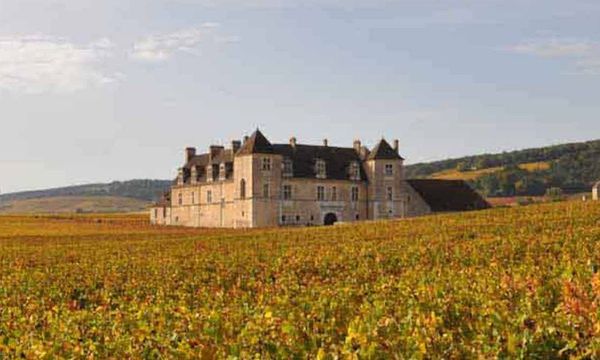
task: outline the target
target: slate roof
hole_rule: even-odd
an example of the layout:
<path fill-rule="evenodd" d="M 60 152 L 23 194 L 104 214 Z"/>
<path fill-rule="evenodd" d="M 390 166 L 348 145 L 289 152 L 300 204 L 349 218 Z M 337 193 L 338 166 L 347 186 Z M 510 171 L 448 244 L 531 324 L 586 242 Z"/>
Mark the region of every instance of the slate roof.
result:
<path fill-rule="evenodd" d="M 231 149 L 224 149 L 214 152 L 213 156 L 207 153 L 192 156 L 182 168 L 183 172 L 184 182 L 188 183 L 192 173 L 192 169 L 196 168 L 197 182 L 205 182 L 207 177 L 207 169 L 213 165 L 213 174 L 216 180 L 219 170 L 218 166 L 225 162 L 227 169 L 227 179 L 232 175 L 234 156 L 254 154 L 277 154 L 292 161 L 293 177 L 304 178 L 314 178 L 316 174 L 315 168 L 317 159 L 325 160 L 326 166 L 326 179 L 349 180 L 351 163 L 356 162 L 360 165 L 361 180 L 366 180 L 366 174 L 362 165 L 364 159 L 351 147 L 340 147 L 297 144 L 293 146 L 289 144 L 271 144 L 258 128 L 242 145 L 236 153 Z M 366 159 L 372 159 L 376 160 L 385 159 L 393 160 L 402 159 L 392 147 L 383 138 L 371 152 L 363 147 L 362 152 Z"/>
<path fill-rule="evenodd" d="M 171 203 L 171 193 L 166 191 L 154 205 L 156 207 L 169 207 Z"/>
<path fill-rule="evenodd" d="M 415 179 L 407 180 L 407 183 L 417 192 L 430 207 L 433 212 L 444 212 L 459 211 L 480 210 L 490 208 L 490 204 L 478 193 L 462 180 Z"/>
<path fill-rule="evenodd" d="M 381 139 L 381 140 L 373 149 L 370 153 L 367 159 L 370 160 L 404 160 L 390 145 L 385 139 Z"/>
<path fill-rule="evenodd" d="M 361 169 L 361 179 L 366 179 L 361 160 L 357 152 L 352 148 L 348 148 L 325 146 L 305 145 L 299 144 L 292 146 L 288 144 L 273 144 L 273 152 L 291 160 L 293 169 L 293 177 L 306 178 L 314 178 L 316 174 L 315 167 L 317 158 L 325 161 L 326 165 L 326 179 L 348 180 L 350 176 L 350 167 L 353 162 L 357 162 Z"/>
<path fill-rule="evenodd" d="M 257 129 L 244 143 L 236 155 L 245 155 L 258 153 L 269 154 L 273 153 L 273 146 L 261 132 Z"/>

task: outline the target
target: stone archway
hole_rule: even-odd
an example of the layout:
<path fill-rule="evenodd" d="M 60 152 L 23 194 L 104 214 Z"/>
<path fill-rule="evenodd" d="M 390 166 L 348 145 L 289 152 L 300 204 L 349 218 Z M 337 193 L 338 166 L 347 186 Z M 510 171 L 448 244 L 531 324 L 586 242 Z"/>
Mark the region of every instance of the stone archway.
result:
<path fill-rule="evenodd" d="M 334 213 L 327 213 L 324 218 L 324 225 L 327 226 L 334 225 L 338 220 L 337 215 Z"/>

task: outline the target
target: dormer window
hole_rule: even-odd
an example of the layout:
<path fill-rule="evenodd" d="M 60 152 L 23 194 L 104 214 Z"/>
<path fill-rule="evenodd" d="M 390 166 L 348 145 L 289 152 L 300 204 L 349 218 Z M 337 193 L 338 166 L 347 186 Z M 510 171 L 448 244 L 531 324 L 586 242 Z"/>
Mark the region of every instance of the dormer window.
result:
<path fill-rule="evenodd" d="M 292 159 L 284 159 L 282 164 L 283 168 L 283 173 L 282 175 L 286 177 L 292 177 L 293 175 L 293 164 L 291 160 Z"/>
<path fill-rule="evenodd" d="M 219 179 L 221 180 L 225 180 L 226 178 L 226 167 L 225 163 L 221 163 L 219 166 Z"/>
<path fill-rule="evenodd" d="M 385 164 L 385 176 L 393 176 L 394 174 L 393 168 L 393 164 Z"/>
<path fill-rule="evenodd" d="M 272 167 L 272 165 L 271 158 L 263 158 L 262 161 L 262 167 L 261 167 L 263 171 L 270 171 Z"/>
<path fill-rule="evenodd" d="M 321 159 L 317 159 L 316 162 L 315 167 L 316 177 L 319 178 L 323 179 L 326 178 L 326 165 L 325 161 Z"/>
<path fill-rule="evenodd" d="M 212 165 L 208 165 L 206 168 L 206 178 L 207 182 L 211 182 L 214 180 L 213 167 Z"/>
<path fill-rule="evenodd" d="M 361 176 L 360 171 L 360 166 L 358 162 L 352 162 L 350 166 L 350 179 L 353 180 L 360 180 Z"/>

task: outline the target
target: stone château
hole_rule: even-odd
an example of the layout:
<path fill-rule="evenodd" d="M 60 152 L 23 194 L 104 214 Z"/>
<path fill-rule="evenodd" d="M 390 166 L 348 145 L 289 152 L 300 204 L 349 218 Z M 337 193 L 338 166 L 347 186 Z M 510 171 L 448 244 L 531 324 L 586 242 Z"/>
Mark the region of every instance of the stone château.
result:
<path fill-rule="evenodd" d="M 180 169 L 170 191 L 151 210 L 151 222 L 155 224 L 200 227 L 219 227 L 242 228 L 303 225 L 329 225 L 340 222 L 411 217 L 428 214 L 433 212 L 482 209 L 490 206 L 463 181 L 425 180 L 405 180 L 404 175 L 404 159 L 400 156 L 398 139 L 391 145 L 383 138 L 371 151 L 357 139 L 351 147 L 331 147 L 326 139 L 320 146 L 299 144 L 294 137 L 286 144 L 273 144 L 258 130 L 242 141 L 232 141 L 231 147 L 210 146 L 207 153 L 197 154 L 195 148 L 186 148 L 184 165 Z"/>

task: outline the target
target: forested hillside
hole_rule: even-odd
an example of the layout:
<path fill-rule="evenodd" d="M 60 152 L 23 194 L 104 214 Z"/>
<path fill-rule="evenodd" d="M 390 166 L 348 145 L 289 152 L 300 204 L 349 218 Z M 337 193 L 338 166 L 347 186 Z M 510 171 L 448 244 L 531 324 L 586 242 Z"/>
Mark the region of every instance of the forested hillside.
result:
<path fill-rule="evenodd" d="M 406 173 L 408 178 L 419 178 L 436 177 L 451 170 L 461 173 L 457 176 L 468 181 L 475 188 L 488 196 L 529 196 L 542 195 L 550 188 L 559 188 L 566 193 L 572 193 L 589 191 L 594 182 L 600 180 L 600 140 L 567 144 L 495 154 L 486 154 L 411 165 L 407 166 Z M 531 164 L 538 166 L 527 166 Z"/>

